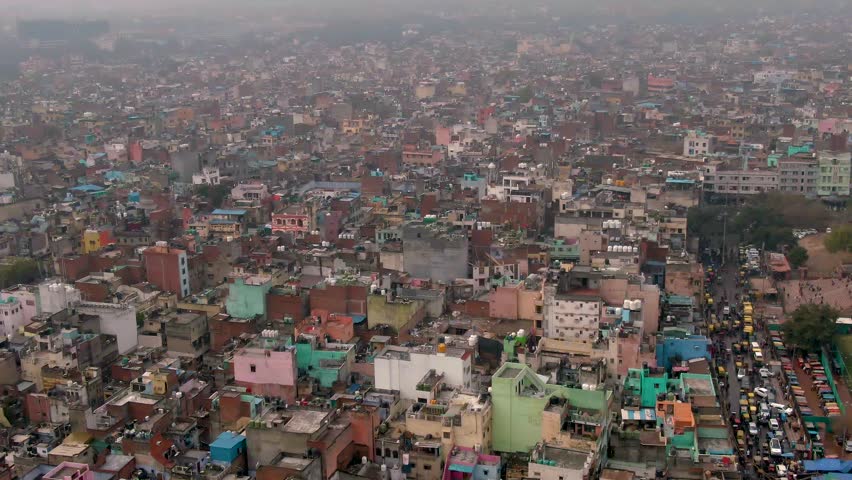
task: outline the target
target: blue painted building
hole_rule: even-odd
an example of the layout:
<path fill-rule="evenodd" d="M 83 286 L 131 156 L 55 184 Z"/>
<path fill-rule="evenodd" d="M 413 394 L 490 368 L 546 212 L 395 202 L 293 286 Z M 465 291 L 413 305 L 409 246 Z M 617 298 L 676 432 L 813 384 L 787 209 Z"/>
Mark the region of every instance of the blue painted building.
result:
<path fill-rule="evenodd" d="M 657 366 L 669 370 L 681 361 L 686 361 L 698 358 L 706 358 L 709 362 L 711 358 L 710 347 L 711 343 L 709 339 L 702 335 L 678 335 L 676 336 L 664 334 L 658 341 L 656 351 Z"/>
<path fill-rule="evenodd" d="M 230 431 L 224 431 L 210 445 L 210 452 L 212 461 L 220 462 L 229 464 L 234 462 L 237 458 L 246 453 L 247 449 L 246 437 Z"/>

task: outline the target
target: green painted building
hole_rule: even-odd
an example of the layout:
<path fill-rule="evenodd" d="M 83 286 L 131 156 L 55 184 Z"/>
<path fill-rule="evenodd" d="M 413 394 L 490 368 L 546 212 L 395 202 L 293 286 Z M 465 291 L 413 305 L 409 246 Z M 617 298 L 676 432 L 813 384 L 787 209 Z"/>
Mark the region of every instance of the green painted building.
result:
<path fill-rule="evenodd" d="M 580 258 L 580 246 L 579 242 L 569 243 L 562 239 L 555 239 L 548 243 L 547 246 L 551 260 L 570 261 L 578 261 Z"/>
<path fill-rule="evenodd" d="M 818 163 L 817 194 L 820 196 L 827 196 L 848 197 L 851 191 L 850 186 L 850 175 L 852 175 L 852 155 L 847 152 L 842 153 L 836 152 L 821 152 L 818 156 Z"/>
<path fill-rule="evenodd" d="M 355 345 L 330 343 L 319 347 L 317 337 L 310 335 L 303 335 L 295 342 L 297 367 L 300 374 L 305 374 L 317 380 L 322 388 L 331 388 L 337 380 L 348 384 L 350 380 L 351 369 L 355 355 Z"/>
<path fill-rule="evenodd" d="M 624 395 L 633 398 L 632 402 L 636 403 L 638 400 L 638 405 L 631 405 L 643 408 L 655 408 L 657 400 L 660 395 L 669 393 L 680 392 L 683 387 L 682 382 L 678 379 L 670 379 L 667 373 L 657 374 L 651 374 L 648 369 L 629 369 L 624 384 Z"/>
<path fill-rule="evenodd" d="M 272 278 L 268 276 L 255 275 L 253 276 L 237 276 L 229 285 L 229 292 L 226 301 L 226 305 L 227 313 L 236 318 L 253 318 L 257 316 L 261 318 L 265 319 L 266 315 L 266 297 L 272 286 Z"/>
<path fill-rule="evenodd" d="M 600 390 L 586 390 L 545 383 L 546 376 L 540 376 L 525 364 L 506 362 L 492 376 L 492 399 L 493 409 L 492 436 L 493 450 L 500 452 L 529 452 L 537 443 L 542 441 L 544 430 L 557 434 L 562 433 L 592 441 L 599 455 L 605 455 L 610 426 L 609 408 L 612 401 L 612 392 Z"/>

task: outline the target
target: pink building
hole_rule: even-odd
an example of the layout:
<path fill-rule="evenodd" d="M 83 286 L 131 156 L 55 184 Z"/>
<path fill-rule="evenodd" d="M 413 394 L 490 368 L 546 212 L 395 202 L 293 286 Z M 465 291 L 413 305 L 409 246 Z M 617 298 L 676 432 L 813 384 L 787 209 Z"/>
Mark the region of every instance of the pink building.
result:
<path fill-rule="evenodd" d="M 272 233 L 283 232 L 292 232 L 304 235 L 311 231 L 312 225 L 310 215 L 302 208 L 298 206 L 290 206 L 282 212 L 272 214 L 271 219 Z"/>
<path fill-rule="evenodd" d="M 249 345 L 237 351 L 234 357 L 234 373 L 235 381 L 238 385 L 248 388 L 252 394 L 284 399 L 289 402 L 295 401 L 296 395 L 297 368 L 295 348 L 278 335 L 276 331 L 265 331 Z"/>
<path fill-rule="evenodd" d="M 634 283 L 625 278 L 610 278 L 601 280 L 599 288 L 600 295 L 608 305 L 618 306 L 623 304 L 624 300 L 641 300 L 642 334 L 655 334 L 659 327 L 660 305 L 660 288 L 655 285 Z"/>
<path fill-rule="evenodd" d="M 42 477 L 45 480 L 94 480 L 95 476 L 93 471 L 90 470 L 88 465 L 83 463 L 66 462 L 61 463 Z"/>
<path fill-rule="evenodd" d="M 489 298 L 489 315 L 494 318 L 518 320 L 528 320 L 534 323 L 531 328 L 541 329 L 543 298 L 540 281 L 536 284 L 528 284 L 528 282 L 519 282 L 514 284 L 498 287 L 492 292 Z"/>
<path fill-rule="evenodd" d="M 500 473 L 502 461 L 500 455 L 488 455 L 477 452 L 473 449 L 456 445 L 451 450 L 444 468 L 442 480 L 468 480 L 472 479 L 489 480 L 496 480 L 500 478 Z"/>

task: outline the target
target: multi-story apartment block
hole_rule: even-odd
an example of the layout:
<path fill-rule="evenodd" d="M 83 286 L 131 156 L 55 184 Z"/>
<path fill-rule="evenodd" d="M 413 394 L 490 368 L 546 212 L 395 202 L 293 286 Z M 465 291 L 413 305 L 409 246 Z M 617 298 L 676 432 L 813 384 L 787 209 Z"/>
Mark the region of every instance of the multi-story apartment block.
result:
<path fill-rule="evenodd" d="M 852 154 L 848 153 L 826 152 L 820 152 L 818 156 L 819 171 L 817 185 L 817 194 L 821 196 L 850 196 L 850 172 L 852 172 Z"/>
<path fill-rule="evenodd" d="M 778 190 L 785 193 L 797 193 L 805 195 L 812 194 L 816 194 L 817 188 L 819 167 L 816 159 L 807 159 L 795 158 L 785 158 L 778 161 L 779 183 Z"/>

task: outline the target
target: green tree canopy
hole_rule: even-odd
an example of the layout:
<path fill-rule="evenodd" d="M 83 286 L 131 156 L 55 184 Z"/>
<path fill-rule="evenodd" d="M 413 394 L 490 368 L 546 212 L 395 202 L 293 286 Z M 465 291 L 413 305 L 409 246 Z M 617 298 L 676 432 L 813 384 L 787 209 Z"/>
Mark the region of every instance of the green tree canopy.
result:
<path fill-rule="evenodd" d="M 525 103 L 529 102 L 532 98 L 534 94 L 533 89 L 529 86 L 525 86 L 518 91 L 516 95 L 518 96 L 521 103 Z"/>
<path fill-rule="evenodd" d="M 27 258 L 15 258 L 0 267 L 0 288 L 6 288 L 17 284 L 26 283 L 30 283 L 40 278 L 40 272 L 38 264 L 35 260 Z"/>
<path fill-rule="evenodd" d="M 809 257 L 808 253 L 806 249 L 800 246 L 795 246 L 788 252 L 787 257 L 792 267 L 793 268 L 797 268 L 806 263 Z"/>
<path fill-rule="evenodd" d="M 833 229 L 831 233 L 827 235 L 824 240 L 824 244 L 827 250 L 833 253 L 840 252 L 852 252 L 852 225 L 846 224 Z"/>
<path fill-rule="evenodd" d="M 805 304 L 797 308 L 792 314 L 792 318 L 783 324 L 783 329 L 786 337 L 793 346 L 809 352 L 819 352 L 823 346 L 831 345 L 835 332 L 837 319 L 839 315 L 838 311 L 827 305 Z"/>
<path fill-rule="evenodd" d="M 196 191 L 198 195 L 204 198 L 215 208 L 220 208 L 231 190 L 225 185 L 215 185 L 213 186 L 204 184 L 198 187 Z"/>

